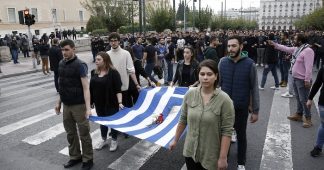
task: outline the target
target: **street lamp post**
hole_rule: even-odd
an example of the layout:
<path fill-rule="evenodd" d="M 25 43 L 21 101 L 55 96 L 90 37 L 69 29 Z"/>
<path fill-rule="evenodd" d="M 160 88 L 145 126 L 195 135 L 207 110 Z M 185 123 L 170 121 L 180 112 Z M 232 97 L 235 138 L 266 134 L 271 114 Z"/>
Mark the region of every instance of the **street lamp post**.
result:
<path fill-rule="evenodd" d="M 186 1 L 186 0 L 184 2 L 184 31 L 186 31 L 186 11 L 187 5 L 188 5 Z M 188 3 L 191 1 L 192 0 L 188 0 L 190 1 Z"/>

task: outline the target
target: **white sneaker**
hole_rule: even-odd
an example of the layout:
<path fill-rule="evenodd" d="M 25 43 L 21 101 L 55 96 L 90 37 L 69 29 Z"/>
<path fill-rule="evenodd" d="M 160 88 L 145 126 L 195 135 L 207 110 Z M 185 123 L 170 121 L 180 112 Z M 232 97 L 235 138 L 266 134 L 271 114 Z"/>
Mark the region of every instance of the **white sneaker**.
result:
<path fill-rule="evenodd" d="M 273 86 L 269 88 L 271 88 L 271 89 L 275 90 L 279 90 L 279 87 Z"/>
<path fill-rule="evenodd" d="M 264 64 L 261 64 L 261 67 L 264 67 Z"/>
<path fill-rule="evenodd" d="M 110 149 L 109 148 L 110 152 L 113 152 L 117 150 L 118 145 L 117 141 L 113 140 L 111 140 Z"/>
<path fill-rule="evenodd" d="M 243 165 L 238 165 L 238 166 L 237 170 L 245 170 L 245 166 Z"/>
<path fill-rule="evenodd" d="M 256 66 L 259 66 L 259 64 L 256 64 Z"/>
<path fill-rule="evenodd" d="M 259 90 L 264 90 L 264 87 L 259 86 Z"/>
<path fill-rule="evenodd" d="M 108 145 L 108 140 L 101 140 L 94 148 L 97 150 L 101 150 L 104 146 Z"/>
<path fill-rule="evenodd" d="M 282 93 L 281 97 L 288 98 L 290 98 L 295 97 L 293 95 L 288 92 L 287 92 L 283 94 Z"/>
<path fill-rule="evenodd" d="M 231 142 L 233 143 L 237 142 L 237 135 L 235 130 L 234 130 L 231 137 Z"/>

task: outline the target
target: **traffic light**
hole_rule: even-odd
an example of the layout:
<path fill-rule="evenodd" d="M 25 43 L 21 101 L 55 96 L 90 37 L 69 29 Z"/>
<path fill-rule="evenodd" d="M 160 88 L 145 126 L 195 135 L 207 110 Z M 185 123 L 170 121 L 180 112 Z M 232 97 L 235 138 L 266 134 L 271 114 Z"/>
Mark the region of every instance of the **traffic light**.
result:
<path fill-rule="evenodd" d="M 35 15 L 30 14 L 29 11 L 30 10 L 24 10 L 24 15 L 25 23 L 24 21 L 25 25 L 27 25 L 29 26 L 35 24 Z"/>

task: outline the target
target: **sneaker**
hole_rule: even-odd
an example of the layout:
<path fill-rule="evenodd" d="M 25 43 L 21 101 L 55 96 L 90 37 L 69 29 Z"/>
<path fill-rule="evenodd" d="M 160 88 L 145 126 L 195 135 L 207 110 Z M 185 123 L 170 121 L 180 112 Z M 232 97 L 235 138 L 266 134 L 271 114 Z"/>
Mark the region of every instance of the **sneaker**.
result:
<path fill-rule="evenodd" d="M 259 66 L 259 64 L 256 64 L 256 66 Z"/>
<path fill-rule="evenodd" d="M 113 152 L 117 150 L 118 144 L 116 140 L 111 140 L 110 149 L 109 148 L 110 152 Z"/>
<path fill-rule="evenodd" d="M 303 124 L 302 127 L 307 128 L 311 127 L 312 125 L 311 117 L 303 117 L 302 122 L 303 120 Z"/>
<path fill-rule="evenodd" d="M 90 170 L 92 168 L 93 164 L 93 160 L 88 160 L 90 161 L 84 162 L 82 164 L 81 170 Z"/>
<path fill-rule="evenodd" d="M 261 67 L 264 67 L 264 64 L 261 64 Z"/>
<path fill-rule="evenodd" d="M 101 150 L 104 146 L 108 145 L 108 141 L 106 140 L 101 140 L 94 148 L 97 150 Z"/>
<path fill-rule="evenodd" d="M 315 146 L 314 148 L 310 153 L 312 157 L 317 157 L 321 155 L 322 149 Z"/>
<path fill-rule="evenodd" d="M 280 83 L 280 87 L 287 87 L 287 82 L 285 80 L 281 85 Z"/>
<path fill-rule="evenodd" d="M 259 86 L 259 90 L 264 90 L 264 87 Z"/>
<path fill-rule="evenodd" d="M 273 86 L 269 88 L 271 88 L 271 89 L 275 90 L 279 90 L 279 87 Z"/>
<path fill-rule="evenodd" d="M 243 165 L 238 165 L 237 170 L 245 170 L 245 166 Z"/>
<path fill-rule="evenodd" d="M 231 142 L 233 143 L 237 142 L 237 135 L 235 130 L 234 129 L 231 137 Z"/>
<path fill-rule="evenodd" d="M 282 93 L 281 97 L 288 98 L 290 98 L 295 97 L 293 95 L 288 92 L 287 92 L 283 94 Z"/>
<path fill-rule="evenodd" d="M 293 121 L 300 121 L 301 122 L 303 118 L 301 114 L 297 113 L 295 113 L 291 115 L 286 118 Z"/>

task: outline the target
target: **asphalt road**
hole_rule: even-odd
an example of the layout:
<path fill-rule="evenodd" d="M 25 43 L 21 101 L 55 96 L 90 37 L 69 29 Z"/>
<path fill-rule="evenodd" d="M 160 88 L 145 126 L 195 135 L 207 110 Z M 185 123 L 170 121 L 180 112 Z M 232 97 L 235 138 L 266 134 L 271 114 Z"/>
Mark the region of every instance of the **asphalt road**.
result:
<path fill-rule="evenodd" d="M 41 169 L 52 170 L 63 169 L 62 164 L 69 159 L 64 149 L 68 144 L 66 140 L 66 135 L 60 124 L 62 121 L 62 116 L 56 116 L 51 109 L 53 109 L 58 95 L 55 90 L 53 80 L 53 75 L 45 76 L 40 73 L 32 73 L 32 74 L 0 79 L 0 86 L 1 90 L 0 101 L 0 169 L 6 170 Z M 254 124 L 248 123 L 247 136 L 248 142 L 246 170 L 269 169 L 321 170 L 324 170 L 323 157 L 315 158 L 310 157 L 309 153 L 314 144 L 319 123 L 319 118 L 315 107 L 312 108 L 314 126 L 307 129 L 302 128 L 300 122 L 288 122 L 287 131 L 277 133 L 278 136 L 271 138 L 273 130 L 280 130 L 281 126 L 275 122 L 283 121 L 286 122 L 284 114 L 295 112 L 296 102 L 294 98 L 279 101 L 274 97 L 285 90 L 284 88 L 276 92 L 270 88 L 274 83 L 272 75 L 270 73 L 264 91 L 260 91 L 260 101 L 261 105 L 258 122 Z M 182 153 L 183 139 L 178 145 L 175 151 L 171 152 L 168 150 L 154 145 L 148 144 L 134 137 L 125 138 L 121 134 L 118 139 L 119 147 L 116 152 L 109 152 L 109 146 L 99 151 L 94 150 L 94 170 L 111 169 L 174 170 L 178 170 L 182 168 L 184 164 Z M 236 144 L 234 143 L 231 148 L 228 160 L 230 170 L 236 169 Z M 98 124 L 91 123 L 91 130 L 94 140 L 98 140 Z M 84 58 L 89 64 L 89 69 L 94 68 L 94 64 L 90 63 L 91 57 L 84 55 L 79 58 Z M 32 137 L 39 138 L 36 140 L 39 144 L 32 144 L 28 143 Z M 48 139 L 41 139 L 39 134 L 43 132 L 48 136 L 52 136 Z M 258 70 L 259 80 L 261 79 L 262 70 L 261 66 Z M 278 148 L 270 151 L 266 148 L 272 148 L 272 145 Z M 79 165 L 70 169 L 80 169 Z M 285 107 L 289 111 L 283 111 Z M 279 115 L 274 114 L 274 112 L 279 113 Z M 266 162 L 266 166 L 261 165 Z"/>

